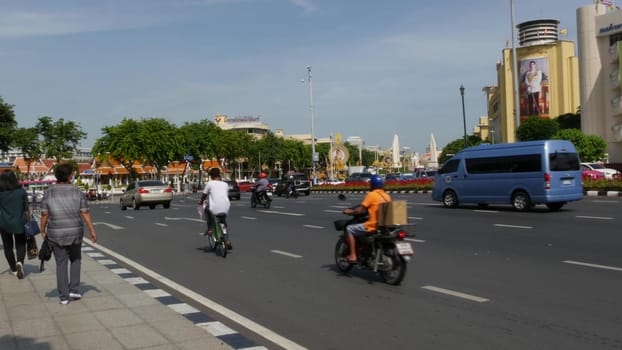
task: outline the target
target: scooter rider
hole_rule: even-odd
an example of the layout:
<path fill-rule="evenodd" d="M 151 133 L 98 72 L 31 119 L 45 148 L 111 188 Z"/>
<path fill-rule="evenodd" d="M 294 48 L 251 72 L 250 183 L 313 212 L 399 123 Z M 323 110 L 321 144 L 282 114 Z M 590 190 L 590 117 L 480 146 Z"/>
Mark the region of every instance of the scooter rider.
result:
<path fill-rule="evenodd" d="M 370 191 L 365 197 L 361 204 L 354 209 L 344 209 L 343 213 L 347 215 L 355 215 L 364 214 L 366 210 L 368 214 L 368 220 L 363 223 L 349 225 L 346 229 L 348 234 L 347 239 L 349 250 L 348 262 L 353 263 L 357 262 L 355 235 L 357 237 L 373 234 L 378 230 L 378 211 L 380 204 L 391 202 L 391 196 L 384 191 L 382 178 L 378 175 L 373 175 L 370 180 Z"/>
<path fill-rule="evenodd" d="M 261 196 L 265 195 L 265 193 L 267 190 L 269 186 L 269 182 L 266 177 L 268 176 L 263 172 L 259 173 L 259 178 L 256 182 L 254 186 L 255 190 L 254 189 L 254 194 L 258 200 Z"/>

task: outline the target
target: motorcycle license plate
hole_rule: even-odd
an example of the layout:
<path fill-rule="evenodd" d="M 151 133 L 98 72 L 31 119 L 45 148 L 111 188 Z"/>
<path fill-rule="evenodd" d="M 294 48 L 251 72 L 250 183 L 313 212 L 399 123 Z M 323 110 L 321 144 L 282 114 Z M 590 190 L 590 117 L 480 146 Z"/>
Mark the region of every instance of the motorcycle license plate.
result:
<path fill-rule="evenodd" d="M 414 252 L 410 243 L 406 242 L 399 242 L 395 244 L 399 255 L 412 255 L 415 253 Z"/>
<path fill-rule="evenodd" d="M 272 196 L 272 192 L 267 192 L 267 196 Z"/>

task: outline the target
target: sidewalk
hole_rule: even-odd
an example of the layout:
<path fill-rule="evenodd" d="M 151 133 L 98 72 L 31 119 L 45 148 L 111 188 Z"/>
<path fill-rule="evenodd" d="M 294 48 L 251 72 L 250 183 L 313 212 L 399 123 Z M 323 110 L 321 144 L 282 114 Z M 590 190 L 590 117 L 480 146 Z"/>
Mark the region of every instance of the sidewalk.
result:
<path fill-rule="evenodd" d="M 45 264 L 45 272 L 39 272 L 39 260 L 25 260 L 25 277 L 21 280 L 11 273 L 4 255 L 0 256 L 0 350 L 35 350 L 138 349 L 164 350 L 169 349 L 267 349 L 255 345 L 238 334 L 162 290 L 118 265 L 89 246 L 84 245 L 82 249 L 81 300 L 72 301 L 67 305 L 60 305 L 56 286 L 55 263 L 53 258 Z"/>

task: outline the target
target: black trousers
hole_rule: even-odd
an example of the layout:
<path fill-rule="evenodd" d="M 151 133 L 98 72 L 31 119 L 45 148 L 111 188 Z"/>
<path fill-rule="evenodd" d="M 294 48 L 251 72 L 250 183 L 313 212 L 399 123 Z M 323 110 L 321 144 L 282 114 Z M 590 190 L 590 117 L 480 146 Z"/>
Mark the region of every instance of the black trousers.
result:
<path fill-rule="evenodd" d="M 11 271 L 16 272 L 16 264 L 19 260 L 23 265 L 25 259 L 26 251 L 26 234 L 14 234 L 2 231 L 1 233 L 1 237 L 3 245 L 4 253 L 8 263 Z M 14 247 L 17 254 L 17 259 L 14 251 Z"/>

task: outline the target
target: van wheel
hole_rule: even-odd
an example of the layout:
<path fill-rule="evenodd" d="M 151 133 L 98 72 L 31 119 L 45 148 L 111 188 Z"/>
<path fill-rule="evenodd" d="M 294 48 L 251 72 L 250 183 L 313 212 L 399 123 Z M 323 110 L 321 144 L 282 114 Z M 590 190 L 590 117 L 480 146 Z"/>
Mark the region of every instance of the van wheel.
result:
<path fill-rule="evenodd" d="M 532 208 L 532 205 L 529 196 L 526 192 L 522 191 L 518 191 L 513 194 L 512 199 L 512 204 L 515 210 L 520 211 L 526 211 Z"/>
<path fill-rule="evenodd" d="M 450 208 L 456 208 L 458 205 L 458 200 L 456 195 L 454 191 L 448 190 L 450 191 L 446 191 L 443 195 L 443 203 L 445 207 Z"/>

